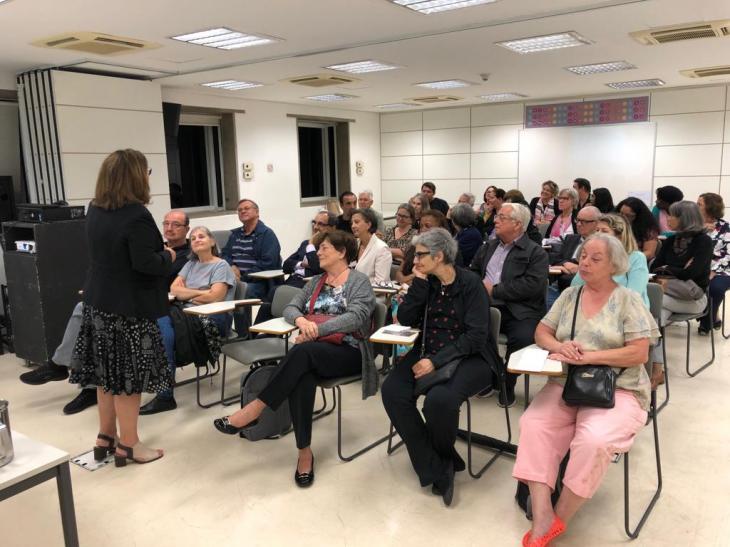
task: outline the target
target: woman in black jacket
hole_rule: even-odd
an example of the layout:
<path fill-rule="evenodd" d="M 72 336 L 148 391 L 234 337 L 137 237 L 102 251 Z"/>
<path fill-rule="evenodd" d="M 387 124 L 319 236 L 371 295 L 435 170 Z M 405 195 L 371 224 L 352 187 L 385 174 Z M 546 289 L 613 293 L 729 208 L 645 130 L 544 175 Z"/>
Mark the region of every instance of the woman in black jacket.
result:
<path fill-rule="evenodd" d="M 141 392 L 153 393 L 170 388 L 171 381 L 162 340 L 156 319 L 168 313 L 168 279 L 176 254 L 172 249 L 164 248 L 162 238 L 151 215 L 144 205 L 150 201 L 148 164 L 144 154 L 128 149 L 114 152 L 104 160 L 98 176 L 94 200 L 89 204 L 86 226 L 90 257 L 90 266 L 84 290 L 84 307 L 81 329 L 75 345 L 70 382 L 85 386 L 91 384 L 97 386 L 100 426 L 94 453 L 95 459 L 101 460 L 109 453 L 115 453 L 115 465 L 124 466 L 129 459 L 140 464 L 162 458 L 163 450 L 146 448 L 138 439 L 137 428 Z M 119 444 L 115 447 L 118 421 L 119 427 Z"/>
<path fill-rule="evenodd" d="M 383 403 L 392 423 L 406 445 L 412 463 L 422 486 L 433 485 L 433 492 L 442 496 L 445 504 L 449 506 L 453 498 L 454 472 L 465 470 L 465 464 L 454 448 L 461 404 L 469 397 L 492 385 L 497 375 L 499 360 L 495 342 L 490 336 L 490 309 L 489 298 L 478 276 L 454 265 L 458 245 L 445 229 L 435 228 L 414 238 L 415 252 L 414 280 L 397 312 L 399 323 L 423 329 L 424 313 L 427 321 L 421 339 L 403 358 L 385 380 L 382 389 Z M 416 406 L 416 380 L 455 360 L 460 362 L 451 378 L 430 388 L 426 393 L 422 417 Z"/>

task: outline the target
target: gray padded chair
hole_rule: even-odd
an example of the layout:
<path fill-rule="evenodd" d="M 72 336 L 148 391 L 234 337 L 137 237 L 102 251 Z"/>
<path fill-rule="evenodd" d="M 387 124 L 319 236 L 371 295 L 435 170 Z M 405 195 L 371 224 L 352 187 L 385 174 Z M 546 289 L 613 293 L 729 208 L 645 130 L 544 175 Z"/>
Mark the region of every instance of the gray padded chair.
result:
<path fill-rule="evenodd" d="M 341 460 L 347 462 L 351 461 L 366 452 L 389 439 L 391 435 L 386 435 L 354 453 L 350 455 L 343 455 L 342 448 L 342 397 L 341 386 L 351 384 L 361 380 L 361 374 L 337 378 L 321 379 L 318 382 L 318 386 L 323 389 L 332 389 L 333 403 L 332 407 L 325 412 L 320 413 L 315 419 L 319 419 L 332 413 L 337 407 L 337 433 L 338 455 Z M 384 304 L 378 302 L 375 307 L 373 319 L 374 326 L 373 333 L 385 325 L 386 312 L 386 308 Z"/>
<path fill-rule="evenodd" d="M 281 359 L 285 356 L 289 348 L 288 335 L 280 337 L 257 338 L 225 344 L 222 349 L 223 359 L 221 379 L 221 390 L 220 399 L 208 404 L 206 408 L 215 404 L 227 405 L 240 400 L 240 393 L 225 396 L 225 383 L 228 358 L 246 365 L 261 361 Z M 280 285 L 275 292 L 271 307 L 272 317 L 281 317 L 284 309 L 302 289 L 286 285 Z"/>
<path fill-rule="evenodd" d="M 656 412 L 659 412 L 668 404 L 670 396 L 669 383 L 669 372 L 666 363 L 666 349 L 665 332 L 664 328 L 661 324 L 661 313 L 663 298 L 663 291 L 660 285 L 653 283 L 647 283 L 647 290 L 650 306 L 650 312 L 658 326 L 662 337 L 662 355 L 664 363 L 665 389 L 665 398 L 661 405 L 657 408 Z M 651 366 L 649 369 L 649 376 L 651 376 Z"/>
<path fill-rule="evenodd" d="M 212 234 L 217 244 L 220 251 L 224 248 L 227 243 L 231 233 L 231 230 L 213 230 Z"/>

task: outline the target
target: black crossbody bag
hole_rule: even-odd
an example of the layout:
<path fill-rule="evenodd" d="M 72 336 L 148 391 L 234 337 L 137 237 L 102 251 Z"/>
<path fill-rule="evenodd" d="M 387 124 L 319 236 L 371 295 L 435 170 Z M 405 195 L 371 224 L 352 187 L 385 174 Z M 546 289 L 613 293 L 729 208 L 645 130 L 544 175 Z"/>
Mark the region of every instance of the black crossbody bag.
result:
<path fill-rule="evenodd" d="M 583 406 L 599 408 L 613 408 L 615 404 L 615 388 L 617 379 L 624 370 L 617 374 L 612 367 L 605 365 L 570 365 L 562 395 L 564 402 L 569 406 Z M 583 287 L 581 287 L 577 295 L 571 327 L 571 341 L 575 335 L 575 327 L 578 308 Z"/>
<path fill-rule="evenodd" d="M 416 397 L 423 395 L 431 388 L 436 385 L 449 381 L 452 377 L 461 361 L 461 359 L 456 359 L 447 363 L 424 376 L 416 380 L 414 388 L 414 393 Z M 428 316 L 428 300 L 424 314 L 420 354 L 421 360 L 425 356 L 427 318 Z"/>

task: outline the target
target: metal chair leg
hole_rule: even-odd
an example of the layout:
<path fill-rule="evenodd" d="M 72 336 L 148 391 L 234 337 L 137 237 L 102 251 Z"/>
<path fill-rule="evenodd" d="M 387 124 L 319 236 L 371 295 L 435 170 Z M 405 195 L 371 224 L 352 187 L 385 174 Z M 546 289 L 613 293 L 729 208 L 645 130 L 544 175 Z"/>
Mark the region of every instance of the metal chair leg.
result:
<path fill-rule="evenodd" d="M 313 413 L 313 422 L 329 415 L 336 409 L 337 405 L 337 400 L 335 396 L 334 388 L 332 388 L 332 392 L 333 402 L 331 408 L 327 409 L 327 402 L 325 394 L 325 389 L 321 388 L 324 400 L 324 404 L 322 408 L 317 411 Z"/>
<path fill-rule="evenodd" d="M 475 479 L 479 479 L 486 471 L 505 451 L 498 448 L 495 453 L 480 470 L 476 472 L 473 470 L 472 441 L 471 412 L 471 406 L 470 401 L 467 397 L 466 403 L 467 409 L 467 468 L 470 476 Z M 508 435 L 504 445 L 510 445 L 512 434 L 511 423 L 509 413 L 509 407 L 504 407 Z M 503 381 L 502 390 L 506 389 L 505 381 Z"/>
<path fill-rule="evenodd" d="M 654 494 L 635 528 L 632 531 L 630 524 L 629 483 L 629 453 L 624 454 L 624 524 L 626 534 L 632 539 L 636 539 L 659 498 L 662 490 L 662 475 L 658 432 L 656 398 L 656 392 L 652 390 L 651 397 L 651 406 L 650 411 L 652 414 L 653 430 L 655 449 L 657 476 L 657 487 Z"/>
<path fill-rule="evenodd" d="M 337 427 L 338 449 L 338 455 L 341 460 L 345 462 L 349 462 L 382 443 L 391 438 L 390 434 L 382 437 L 363 448 L 352 454 L 347 456 L 343 454 L 342 447 L 342 395 L 340 386 L 335 386 L 333 389 L 333 395 L 335 399 L 335 406 L 337 406 Z"/>
<path fill-rule="evenodd" d="M 206 374 L 201 376 L 199 367 L 196 367 L 196 400 L 199 407 L 204 408 L 209 408 L 223 402 L 222 396 L 223 394 L 221 391 L 221 399 L 217 399 L 209 403 L 203 403 L 201 400 L 201 395 L 200 391 L 201 381 L 206 378 L 211 378 L 212 383 L 212 377 L 216 375 L 222 369 L 219 361 L 217 359 L 211 373 L 210 367 L 206 364 Z M 222 377 L 223 383 L 225 379 L 225 368 L 223 368 Z M 225 365 L 225 355 L 224 357 L 224 367 Z"/>
<path fill-rule="evenodd" d="M 322 407 L 314 411 L 313 412 L 314 417 L 315 416 L 321 413 L 326 409 L 327 403 L 326 392 L 324 388 L 320 387 L 320 391 L 322 396 L 323 402 L 323 403 Z"/>
<path fill-rule="evenodd" d="M 398 449 L 398 448 L 404 444 L 404 440 L 401 440 L 394 445 L 392 443 L 393 439 L 397 433 L 392 423 L 390 423 L 388 439 L 387 454 L 390 455 Z"/>
<path fill-rule="evenodd" d="M 665 398 L 663 402 L 657 408 L 656 412 L 659 413 L 668 403 L 670 398 L 669 377 L 669 370 L 667 366 L 666 345 L 666 338 L 665 331 L 664 327 L 660 327 L 660 331 L 662 343 L 662 351 L 664 374 Z"/>
<path fill-rule="evenodd" d="M 714 329 L 711 328 L 709 332 L 711 341 L 711 359 L 694 371 L 690 371 L 690 335 L 691 329 L 690 320 L 686 321 L 687 326 L 686 349 L 686 371 L 689 377 L 694 377 L 708 367 L 713 364 L 716 354 L 715 350 Z"/>
<path fill-rule="evenodd" d="M 529 400 L 530 386 L 530 375 L 528 374 L 524 374 L 524 390 L 525 396 L 524 407 L 525 411 L 529 405 L 530 399 Z"/>
<path fill-rule="evenodd" d="M 225 387 L 226 373 L 227 357 L 225 354 L 222 367 L 221 386 L 221 392 L 220 403 L 224 406 L 229 406 L 240 400 L 240 393 L 234 394 L 236 395 L 225 396 Z"/>

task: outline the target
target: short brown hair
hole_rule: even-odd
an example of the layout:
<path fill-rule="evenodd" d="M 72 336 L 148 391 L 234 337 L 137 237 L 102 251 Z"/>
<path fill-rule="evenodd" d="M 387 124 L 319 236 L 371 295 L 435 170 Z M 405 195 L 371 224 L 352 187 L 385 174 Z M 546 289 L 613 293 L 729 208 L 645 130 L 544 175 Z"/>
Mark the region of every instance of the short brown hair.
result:
<path fill-rule="evenodd" d="M 109 210 L 118 209 L 128 204 L 137 203 L 147 205 L 150 200 L 150 193 L 148 175 L 148 165 L 146 157 L 141 152 L 132 149 L 116 150 L 103 161 L 98 175 L 93 204 L 98 207 Z"/>
<path fill-rule="evenodd" d="M 702 193 L 699 197 L 703 199 L 706 214 L 716 220 L 723 218 L 725 206 L 722 196 L 715 193 Z"/>
<path fill-rule="evenodd" d="M 358 247 L 357 241 L 352 233 L 350 233 L 340 230 L 335 230 L 331 232 L 324 233 L 320 244 L 326 240 L 339 252 L 345 251 L 345 257 L 344 257 L 348 264 L 356 260 L 357 259 Z"/>
<path fill-rule="evenodd" d="M 376 233 L 377 231 L 378 220 L 374 212 L 370 209 L 363 209 L 357 208 L 351 212 L 351 217 L 357 214 L 361 215 L 365 221 L 369 223 L 371 227 L 367 230 L 372 234 Z"/>
<path fill-rule="evenodd" d="M 430 217 L 434 219 L 437 223 L 438 227 L 445 228 L 449 225 L 445 216 L 440 210 L 431 209 L 430 210 L 422 212 L 421 219 L 425 217 Z"/>

